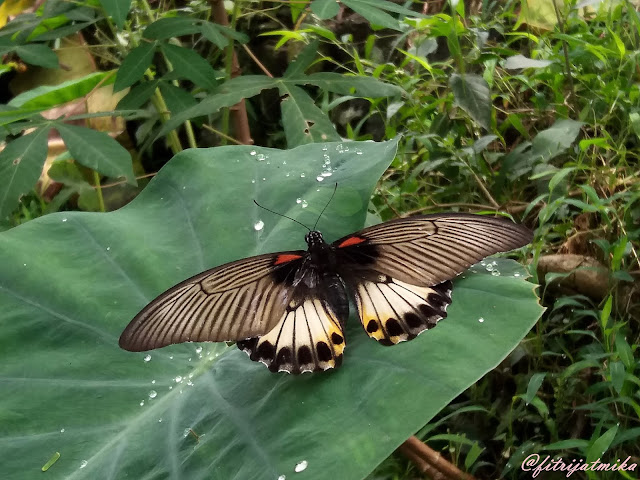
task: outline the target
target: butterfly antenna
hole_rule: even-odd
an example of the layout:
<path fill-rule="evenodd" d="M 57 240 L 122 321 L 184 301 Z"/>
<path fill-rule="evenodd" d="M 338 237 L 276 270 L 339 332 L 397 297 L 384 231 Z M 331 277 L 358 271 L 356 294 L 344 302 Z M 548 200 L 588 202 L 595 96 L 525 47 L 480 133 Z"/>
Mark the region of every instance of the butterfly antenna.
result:
<path fill-rule="evenodd" d="M 308 230 L 311 231 L 311 229 L 302 223 L 288 216 L 272 210 L 261 205 L 254 199 L 253 202 L 259 207 L 267 211 L 277 215 L 288 219 L 302 226 Z"/>
<path fill-rule="evenodd" d="M 329 200 L 321 212 L 316 221 L 314 225 L 313 230 L 316 230 L 317 225 L 324 212 L 331 202 L 336 193 L 338 185 L 336 181 L 334 188 L 334 190 Z"/>

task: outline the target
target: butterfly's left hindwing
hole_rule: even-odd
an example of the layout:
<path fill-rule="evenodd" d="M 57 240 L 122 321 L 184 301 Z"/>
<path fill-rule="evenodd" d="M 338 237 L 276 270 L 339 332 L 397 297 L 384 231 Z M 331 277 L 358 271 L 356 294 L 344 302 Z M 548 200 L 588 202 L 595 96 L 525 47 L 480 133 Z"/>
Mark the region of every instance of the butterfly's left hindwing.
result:
<path fill-rule="evenodd" d="M 432 287 L 419 287 L 405 283 L 388 276 L 380 275 L 378 279 L 361 281 L 352 287 L 355 295 L 358 315 L 367 334 L 384 345 L 391 345 L 410 340 L 414 338 L 422 332 L 435 326 L 437 322 L 446 317 L 446 310 L 451 301 L 452 284 L 449 280 Z"/>

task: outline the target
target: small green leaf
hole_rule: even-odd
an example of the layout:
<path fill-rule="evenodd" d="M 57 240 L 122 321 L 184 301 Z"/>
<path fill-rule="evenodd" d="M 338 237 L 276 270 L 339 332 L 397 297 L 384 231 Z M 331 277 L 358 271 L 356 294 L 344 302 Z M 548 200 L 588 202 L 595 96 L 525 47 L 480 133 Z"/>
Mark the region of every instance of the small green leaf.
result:
<path fill-rule="evenodd" d="M 0 220 L 4 220 L 17 206 L 20 197 L 33 189 L 41 173 L 47 154 L 47 141 L 49 128 L 42 128 L 22 136 L 8 143 L 0 153 L 0 176 L 3 180 L 0 184 Z"/>
<path fill-rule="evenodd" d="M 604 454 L 609 448 L 615 437 L 618 430 L 618 425 L 614 425 L 614 426 L 610 428 L 593 442 L 587 451 L 587 455 L 586 456 L 589 463 L 601 458 Z"/>
<path fill-rule="evenodd" d="M 310 66 L 318 54 L 319 42 L 315 40 L 305 47 L 288 66 L 283 76 L 284 77 L 292 77 L 298 75 L 304 75 L 304 71 Z"/>
<path fill-rule="evenodd" d="M 34 88 L 14 97 L 9 103 L 10 106 L 19 107 L 23 110 L 38 109 L 43 110 L 84 97 L 88 93 L 94 89 L 98 84 L 107 85 L 113 83 L 115 77 L 112 72 L 99 72 L 91 73 L 83 77 L 70 80 L 54 86 L 43 86 Z"/>
<path fill-rule="evenodd" d="M 503 65 L 505 69 L 514 69 L 537 68 L 543 68 L 548 66 L 552 64 L 552 61 L 544 60 L 540 60 L 528 58 L 520 54 L 511 56 L 506 59 Z"/>
<path fill-rule="evenodd" d="M 170 44 L 162 44 L 161 48 L 173 66 L 173 71 L 177 73 L 181 78 L 187 78 L 197 85 L 208 90 L 214 90 L 218 84 L 215 71 L 208 62 L 194 51 L 194 50 Z"/>
<path fill-rule="evenodd" d="M 311 10 L 319 19 L 323 20 L 327 20 L 333 18 L 339 13 L 340 7 L 336 0 L 314 0 L 311 4 Z"/>
<path fill-rule="evenodd" d="M 136 181 L 133 173 L 131 157 L 128 151 L 115 140 L 105 133 L 82 127 L 62 123 L 58 123 L 55 127 L 58 131 L 71 155 L 77 162 L 102 174 L 116 178 L 124 176 L 129 184 L 136 185 Z"/>
<path fill-rule="evenodd" d="M 149 100 L 160 82 L 157 80 L 146 82 L 142 82 L 132 88 L 119 102 L 116 108 L 118 110 L 134 110 L 139 108 Z"/>
<path fill-rule="evenodd" d="M 181 17 L 169 17 L 160 19 L 147 26 L 143 33 L 143 37 L 152 40 L 163 40 L 174 37 L 193 34 L 201 32 L 202 28 L 198 19 L 189 17 L 179 16 Z"/>
<path fill-rule="evenodd" d="M 617 332 L 615 340 L 615 349 L 621 361 L 622 361 L 626 368 L 632 371 L 635 363 L 634 357 L 632 352 L 631 347 L 624 337 L 621 332 Z"/>
<path fill-rule="evenodd" d="M 113 19 L 117 26 L 121 29 L 124 27 L 124 23 L 126 19 L 131 6 L 131 0 L 99 0 L 107 14 Z"/>
<path fill-rule="evenodd" d="M 614 389 L 619 394 L 621 393 L 624 385 L 626 373 L 625 367 L 623 363 L 619 361 L 610 362 L 609 367 L 609 372 L 611 377 L 611 381 Z"/>
<path fill-rule="evenodd" d="M 457 74 L 452 74 L 449 81 L 450 86 L 454 94 L 456 104 L 471 116 L 474 121 L 487 130 L 491 130 L 491 123 L 492 107 L 490 91 L 487 82 L 480 75 L 467 74 L 463 75 Z"/>
<path fill-rule="evenodd" d="M 162 82 L 160 85 L 160 89 L 169 110 L 173 114 L 183 111 L 188 108 L 195 106 L 197 103 L 193 96 L 188 92 L 170 83 Z"/>
<path fill-rule="evenodd" d="M 309 95 L 299 87 L 293 86 L 286 88 L 282 86 L 279 93 L 286 96 L 281 101 L 282 121 L 286 136 L 288 149 L 302 144 L 333 141 L 340 141 L 340 137 L 329 118 L 317 107 Z"/>
<path fill-rule="evenodd" d="M 17 46 L 13 49 L 18 56 L 27 63 L 47 68 L 59 68 L 58 58 L 54 51 L 44 44 L 29 44 L 27 45 L 23 45 Z"/>
<path fill-rule="evenodd" d="M 401 30 L 400 25 L 397 19 L 380 9 L 375 7 L 371 2 L 367 2 L 360 0 L 342 0 L 342 3 L 356 12 L 361 15 L 373 25 L 392 29 L 400 31 Z"/>
<path fill-rule="evenodd" d="M 525 402 L 528 404 L 532 402 L 544 380 L 546 373 L 535 373 L 529 381 L 526 394 L 525 395 Z"/>
<path fill-rule="evenodd" d="M 606 329 L 612 309 L 612 295 L 609 295 L 602 310 L 600 317 L 600 322 L 602 329 Z"/>
<path fill-rule="evenodd" d="M 567 167 L 569 168 L 564 168 L 555 173 L 549 182 L 549 193 L 553 192 L 557 185 L 570 173 L 576 170 L 576 167 Z"/>
<path fill-rule="evenodd" d="M 225 30 L 221 30 L 220 26 L 216 24 L 209 22 L 203 22 L 200 26 L 200 31 L 205 38 L 206 38 L 220 49 L 223 49 L 229 45 L 229 40 L 222 32 Z"/>
<path fill-rule="evenodd" d="M 114 93 L 132 85 L 142 77 L 151 64 L 155 51 L 156 46 L 155 42 L 142 42 L 139 46 L 130 51 L 123 61 L 118 71 L 114 86 Z"/>

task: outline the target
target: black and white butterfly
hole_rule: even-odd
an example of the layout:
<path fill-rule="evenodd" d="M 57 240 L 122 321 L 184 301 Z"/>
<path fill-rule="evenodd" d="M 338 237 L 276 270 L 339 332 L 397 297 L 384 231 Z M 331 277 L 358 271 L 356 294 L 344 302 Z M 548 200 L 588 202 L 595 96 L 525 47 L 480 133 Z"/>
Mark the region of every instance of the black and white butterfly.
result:
<path fill-rule="evenodd" d="M 120 336 L 119 346 L 130 351 L 144 351 L 182 342 L 233 341 L 255 361 L 263 362 L 271 371 L 284 371 L 296 374 L 336 368 L 341 364 L 345 347 L 344 329 L 349 313 L 349 293 L 354 297 L 358 316 L 367 334 L 386 346 L 412 339 L 446 317 L 446 309 L 451 302 L 452 279 L 485 257 L 524 246 L 532 241 L 532 233 L 526 228 L 505 219 L 468 214 L 448 213 L 397 219 L 364 229 L 329 244 L 325 242 L 320 232 L 312 230 L 304 237 L 309 249 L 259 255 L 219 266 L 187 279 L 163 293 L 139 312 Z"/>

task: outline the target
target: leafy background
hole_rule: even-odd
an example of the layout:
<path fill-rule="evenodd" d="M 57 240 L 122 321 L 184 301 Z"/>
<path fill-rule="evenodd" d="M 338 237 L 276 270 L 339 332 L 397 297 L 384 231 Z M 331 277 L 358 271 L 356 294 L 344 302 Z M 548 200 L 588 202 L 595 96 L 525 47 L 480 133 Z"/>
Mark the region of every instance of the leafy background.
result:
<path fill-rule="evenodd" d="M 0 362 L 3 471 L 10 479 L 31 479 L 56 451 L 61 457 L 45 474 L 54 478 L 245 478 L 362 478 L 458 394 L 501 361 L 534 324 L 542 310 L 523 269 L 514 262 L 502 259 L 489 269 L 479 265 L 456 280 L 449 318 L 434 330 L 408 343 L 385 349 L 367 337 L 355 319 L 350 319 L 344 365 L 334 373 L 296 376 L 272 374 L 237 349 L 223 344 L 184 344 L 137 355 L 117 348 L 118 334 L 141 307 L 166 288 L 184 278 L 225 261 L 263 252 L 303 247 L 303 228 L 254 206 L 251 198 L 312 226 L 338 182 L 337 194 L 318 223 L 329 241 L 362 226 L 371 190 L 395 154 L 397 140 L 384 143 L 330 143 L 285 151 L 246 147 L 189 150 L 175 157 L 134 202 L 112 214 L 65 212 L 42 217 L 0 235 L 0 302 L 5 310 L 0 321 Z M 307 460 L 307 470 L 293 474 L 296 463 Z"/>

